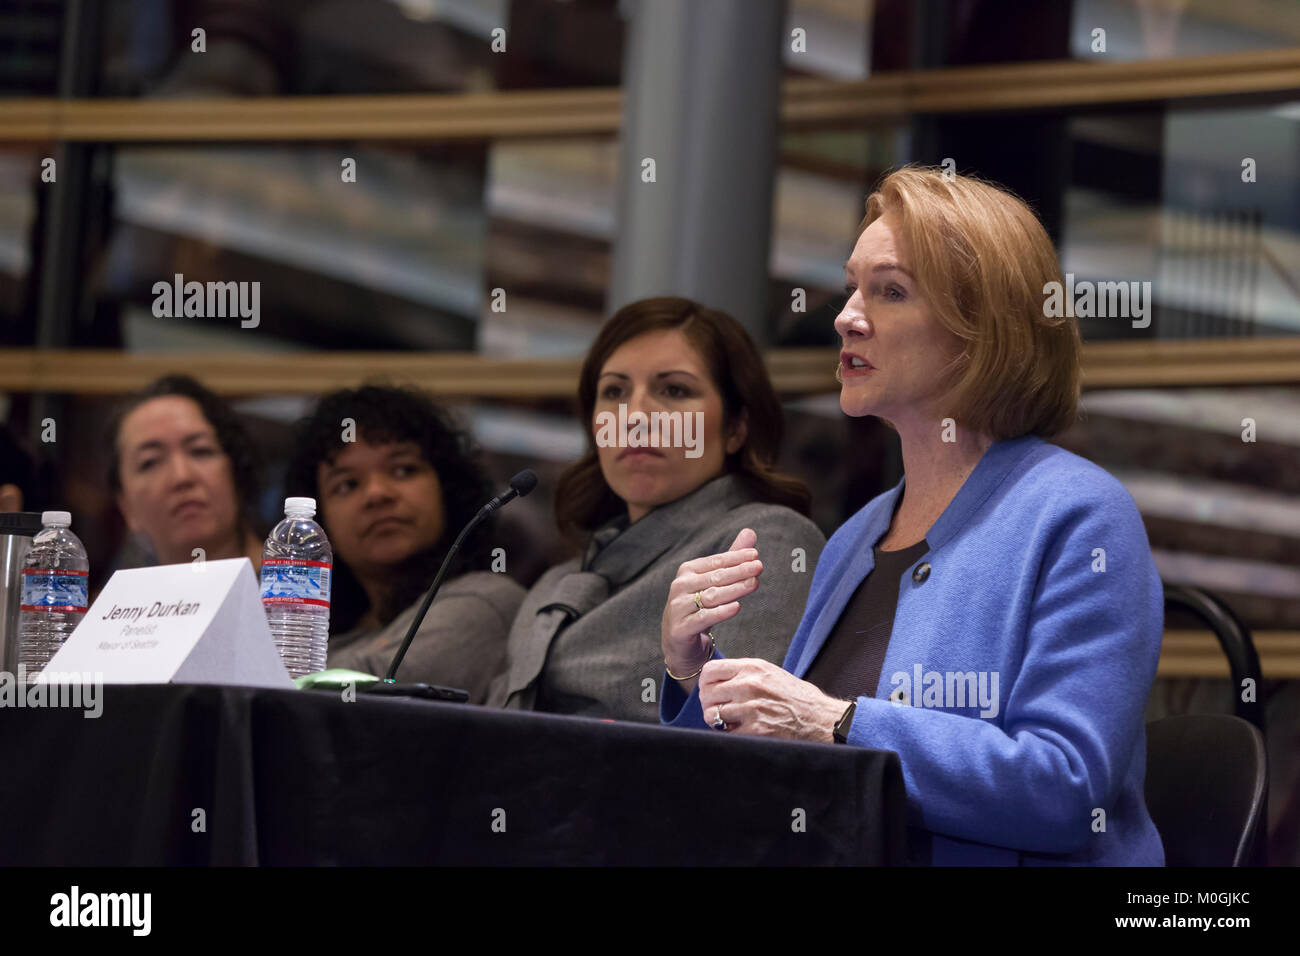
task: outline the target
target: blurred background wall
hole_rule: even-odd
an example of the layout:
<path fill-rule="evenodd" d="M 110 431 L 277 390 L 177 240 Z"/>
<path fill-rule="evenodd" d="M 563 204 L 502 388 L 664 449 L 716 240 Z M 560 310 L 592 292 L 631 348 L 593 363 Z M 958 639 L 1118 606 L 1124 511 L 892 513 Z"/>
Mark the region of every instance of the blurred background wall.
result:
<path fill-rule="evenodd" d="M 1141 508 L 1162 577 L 1219 593 L 1253 630 L 1269 682 L 1270 752 L 1300 752 L 1300 321 L 1300 3 L 1283 0 L 481 0 L 8 0 L 0 9 L 0 415 L 39 459 L 46 479 L 29 507 L 68 507 L 90 551 L 95 586 L 145 557 L 125 532 L 104 481 L 106 424 L 116 398 L 168 371 L 188 371 L 237 403 L 268 457 L 264 518 L 276 514 L 288 431 L 318 393 L 364 381 L 412 382 L 433 390 L 473 428 L 496 480 L 531 465 L 543 487 L 510 515 L 511 573 L 527 584 L 562 553 L 549 532 L 553 479 L 584 445 L 571 405 L 579 357 L 613 307 L 651 292 L 691 295 L 734 312 L 764 348 L 789 418 L 785 465 L 814 487 L 815 519 L 827 532 L 900 477 L 901 458 L 888 428 L 840 414 L 832 368 L 844 267 L 871 184 L 901 162 L 943 163 L 1002 182 L 1034 205 L 1076 280 L 1151 282 L 1154 300 L 1149 325 L 1116 318 L 1080 320 L 1086 344 L 1084 420 L 1058 441 L 1120 477 Z M 1151 712 L 1233 706 L 1226 666 L 1209 636 L 1172 617 Z M 180 273 L 188 280 L 260 282 L 261 321 L 154 317 L 152 285 Z M 1300 801 L 1293 762 L 1276 760 L 1271 805 L 1274 861 L 1300 862 Z"/>

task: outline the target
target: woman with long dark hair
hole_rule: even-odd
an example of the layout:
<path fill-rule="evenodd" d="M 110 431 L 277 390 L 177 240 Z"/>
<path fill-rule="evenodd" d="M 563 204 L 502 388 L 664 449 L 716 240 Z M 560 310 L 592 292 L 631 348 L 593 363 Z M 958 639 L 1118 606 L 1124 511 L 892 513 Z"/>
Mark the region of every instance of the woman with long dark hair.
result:
<path fill-rule="evenodd" d="M 665 595 L 681 563 L 725 548 L 743 527 L 754 529 L 773 555 L 765 570 L 755 565 L 751 574 L 763 573 L 764 591 L 713 636 L 727 650 L 779 662 L 797 623 L 825 537 L 807 517 L 809 494 L 801 482 L 775 469 L 783 432 L 782 411 L 760 355 L 742 326 L 728 315 L 683 298 L 660 297 L 635 302 L 618 311 L 602 328 L 581 366 L 578 400 L 589 451 L 562 474 L 555 497 L 558 529 L 582 545 L 582 555 L 548 570 L 529 592 L 510 631 L 506 670 L 493 685 L 488 702 L 515 708 L 656 722 L 662 667 L 658 626 Z"/>

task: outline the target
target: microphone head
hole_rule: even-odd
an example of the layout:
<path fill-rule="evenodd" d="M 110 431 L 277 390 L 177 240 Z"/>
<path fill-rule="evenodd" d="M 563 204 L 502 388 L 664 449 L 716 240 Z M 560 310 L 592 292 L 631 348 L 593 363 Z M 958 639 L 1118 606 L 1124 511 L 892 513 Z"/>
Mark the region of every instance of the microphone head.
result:
<path fill-rule="evenodd" d="M 536 474 L 530 469 L 526 469 L 513 476 L 509 483 L 511 488 L 516 492 L 519 497 L 525 496 L 534 490 L 538 482 Z"/>

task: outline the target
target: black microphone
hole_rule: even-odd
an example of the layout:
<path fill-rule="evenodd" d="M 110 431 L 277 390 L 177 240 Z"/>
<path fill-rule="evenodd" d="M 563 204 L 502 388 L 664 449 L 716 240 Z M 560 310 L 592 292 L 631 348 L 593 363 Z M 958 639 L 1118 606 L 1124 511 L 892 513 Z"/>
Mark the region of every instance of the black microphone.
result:
<path fill-rule="evenodd" d="M 384 683 L 395 683 L 395 675 L 413 639 L 424 619 L 451 562 L 466 537 L 481 521 L 513 499 L 529 494 L 537 485 L 537 477 L 531 469 L 525 469 L 510 479 L 509 489 L 496 496 L 480 509 L 461 531 L 446 555 L 429 591 L 426 595 L 384 679 Z"/>
<path fill-rule="evenodd" d="M 497 510 L 516 497 L 522 497 L 527 495 L 535 489 L 538 480 L 534 472 L 529 468 L 515 475 L 509 482 L 510 489 L 495 497 L 480 509 L 479 516 L 484 517 Z"/>

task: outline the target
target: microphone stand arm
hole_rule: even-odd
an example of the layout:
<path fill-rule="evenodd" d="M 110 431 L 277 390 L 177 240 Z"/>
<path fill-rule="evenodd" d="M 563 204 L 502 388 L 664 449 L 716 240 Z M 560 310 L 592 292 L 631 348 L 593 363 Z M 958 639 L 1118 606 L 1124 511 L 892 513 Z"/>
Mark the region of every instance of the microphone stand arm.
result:
<path fill-rule="evenodd" d="M 458 551 L 463 540 L 493 509 L 491 504 L 480 509 L 469 523 L 464 527 L 447 553 L 430 589 L 425 596 L 386 675 L 383 679 L 385 683 L 395 683 L 395 675 L 413 639 L 424 619 L 434 599 L 452 559 Z"/>

